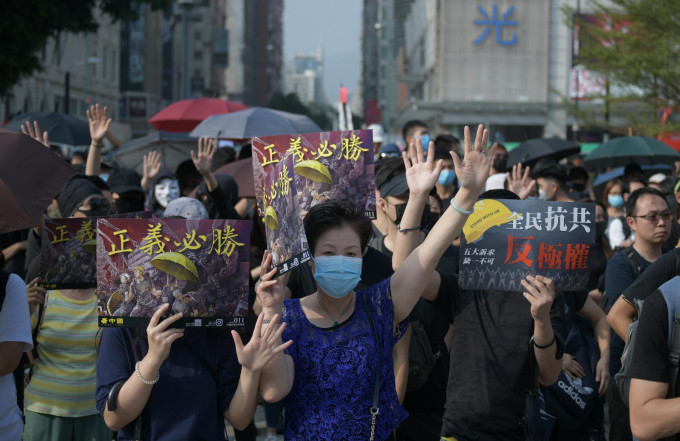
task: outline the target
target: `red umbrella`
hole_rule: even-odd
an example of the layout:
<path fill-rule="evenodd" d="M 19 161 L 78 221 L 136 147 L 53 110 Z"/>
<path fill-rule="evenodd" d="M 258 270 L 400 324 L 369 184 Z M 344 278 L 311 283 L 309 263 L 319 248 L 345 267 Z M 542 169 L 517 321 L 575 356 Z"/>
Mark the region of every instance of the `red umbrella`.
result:
<path fill-rule="evenodd" d="M 149 121 L 158 131 L 181 132 L 189 132 L 195 128 L 198 124 L 209 116 L 228 113 L 247 109 L 248 107 L 242 104 L 215 98 L 197 98 L 184 100 L 173 103 L 152 117 Z"/>
<path fill-rule="evenodd" d="M 39 142 L 21 133 L 12 132 L 0 129 L 0 201 L 2 201 L 2 210 L 0 210 L 0 233 L 28 228 L 36 225 L 40 220 L 41 216 L 56 195 L 76 172 L 66 161 Z"/>

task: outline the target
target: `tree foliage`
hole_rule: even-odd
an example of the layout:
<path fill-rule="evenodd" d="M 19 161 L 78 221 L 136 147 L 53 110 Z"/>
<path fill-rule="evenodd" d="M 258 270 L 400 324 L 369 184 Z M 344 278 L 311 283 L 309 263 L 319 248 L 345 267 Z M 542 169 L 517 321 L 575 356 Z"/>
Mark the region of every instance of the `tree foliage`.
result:
<path fill-rule="evenodd" d="M 280 110 L 292 113 L 306 115 L 316 123 L 323 130 L 332 130 L 332 117 L 330 116 L 333 112 L 328 106 L 310 102 L 308 106 L 302 103 L 296 93 L 283 94 L 277 91 L 272 95 L 268 107 L 276 110 Z"/>
<path fill-rule="evenodd" d="M 574 15 L 572 24 L 580 28 L 580 42 L 577 62 L 607 79 L 609 92 L 600 97 L 612 114 L 623 115 L 636 134 L 654 135 L 661 132 L 679 130 L 678 125 L 661 125 L 660 116 L 664 109 L 680 105 L 680 52 L 680 33 L 677 28 L 680 21 L 680 10 L 677 0 L 610 0 L 608 5 L 596 2 L 596 15 L 580 16 Z M 567 11 L 568 17 L 572 17 L 573 10 Z"/>
<path fill-rule="evenodd" d="M 35 0 L 28 2 L 17 0 L 3 0 L 0 18 L 0 89 L 0 96 L 6 96 L 12 87 L 24 77 L 41 68 L 40 53 L 50 37 L 54 37 L 63 32 L 71 32 L 75 33 L 96 31 L 97 25 L 94 14 L 95 8 L 99 7 L 109 17 L 114 21 L 127 21 L 136 20 L 140 5 L 148 4 L 154 9 L 162 9 L 170 4 L 172 0 Z"/>

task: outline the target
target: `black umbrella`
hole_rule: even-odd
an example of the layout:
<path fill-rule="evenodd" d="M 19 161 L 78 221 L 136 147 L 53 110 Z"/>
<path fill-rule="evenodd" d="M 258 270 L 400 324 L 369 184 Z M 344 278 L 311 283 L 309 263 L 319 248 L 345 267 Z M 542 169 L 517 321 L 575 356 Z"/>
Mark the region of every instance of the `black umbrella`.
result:
<path fill-rule="evenodd" d="M 143 137 L 134 139 L 125 142 L 118 150 L 115 155 L 115 159 L 119 166 L 126 168 L 132 169 L 141 175 L 143 174 L 143 157 L 152 150 L 160 153 L 162 167 L 174 172 L 181 163 L 187 160 L 191 160 L 190 151 L 198 149 L 198 139 L 189 137 L 187 133 L 153 132 Z"/>
<path fill-rule="evenodd" d="M 2 206 L 0 213 L 0 233 L 28 228 L 36 225 L 40 220 L 41 216 L 56 195 L 76 172 L 62 158 L 39 142 L 23 134 L 0 130 L 0 199 Z"/>
<path fill-rule="evenodd" d="M 628 136 L 626 137 L 621 137 L 610 140 L 600 145 L 587 156 L 584 161 L 585 165 L 591 168 L 624 166 L 634 162 L 642 165 L 669 164 L 680 160 L 680 154 L 669 146 L 655 138 L 636 136 Z"/>
<path fill-rule="evenodd" d="M 54 112 L 27 112 L 15 116 L 2 128 L 16 132 L 21 132 L 21 126 L 26 122 L 30 122 L 37 121 L 42 131 L 47 131 L 50 142 L 74 146 L 88 146 L 91 142 L 88 122 L 66 114 Z"/>
<path fill-rule="evenodd" d="M 190 136 L 197 137 L 207 136 L 216 138 L 237 139 L 245 139 L 255 137 L 300 133 L 321 132 L 319 126 L 306 116 L 277 110 L 254 107 L 246 110 L 211 116 L 202 121 L 190 134 Z"/>
<path fill-rule="evenodd" d="M 551 158 L 557 160 L 576 154 L 580 153 L 580 145 L 573 142 L 561 139 L 556 138 L 545 138 L 528 140 L 522 143 L 517 147 L 509 152 L 509 156 L 507 166 L 511 167 L 521 162 L 524 165 L 532 166 L 539 160 L 545 158 Z"/>

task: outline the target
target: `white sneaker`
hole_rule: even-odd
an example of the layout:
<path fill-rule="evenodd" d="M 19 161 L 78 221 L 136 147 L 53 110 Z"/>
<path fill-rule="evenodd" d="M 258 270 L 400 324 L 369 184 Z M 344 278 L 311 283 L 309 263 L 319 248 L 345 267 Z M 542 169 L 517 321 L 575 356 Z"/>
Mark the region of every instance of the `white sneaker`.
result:
<path fill-rule="evenodd" d="M 270 433 L 267 433 L 267 434 L 263 441 L 281 441 L 281 438 L 278 437 L 278 435 Z"/>

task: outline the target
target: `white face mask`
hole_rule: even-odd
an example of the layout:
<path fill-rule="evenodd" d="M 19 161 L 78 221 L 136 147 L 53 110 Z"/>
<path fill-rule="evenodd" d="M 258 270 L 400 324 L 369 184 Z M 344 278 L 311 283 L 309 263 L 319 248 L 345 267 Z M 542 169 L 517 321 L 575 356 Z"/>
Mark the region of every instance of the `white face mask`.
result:
<path fill-rule="evenodd" d="M 546 193 L 543 189 L 539 189 L 538 199 L 544 201 L 548 200 L 547 194 Z"/>
<path fill-rule="evenodd" d="M 164 178 L 159 181 L 156 185 L 154 189 L 154 194 L 155 198 L 159 204 L 162 208 L 166 208 L 168 206 L 169 202 L 179 197 L 180 193 L 179 185 L 177 180 L 172 179 L 168 178 Z"/>

